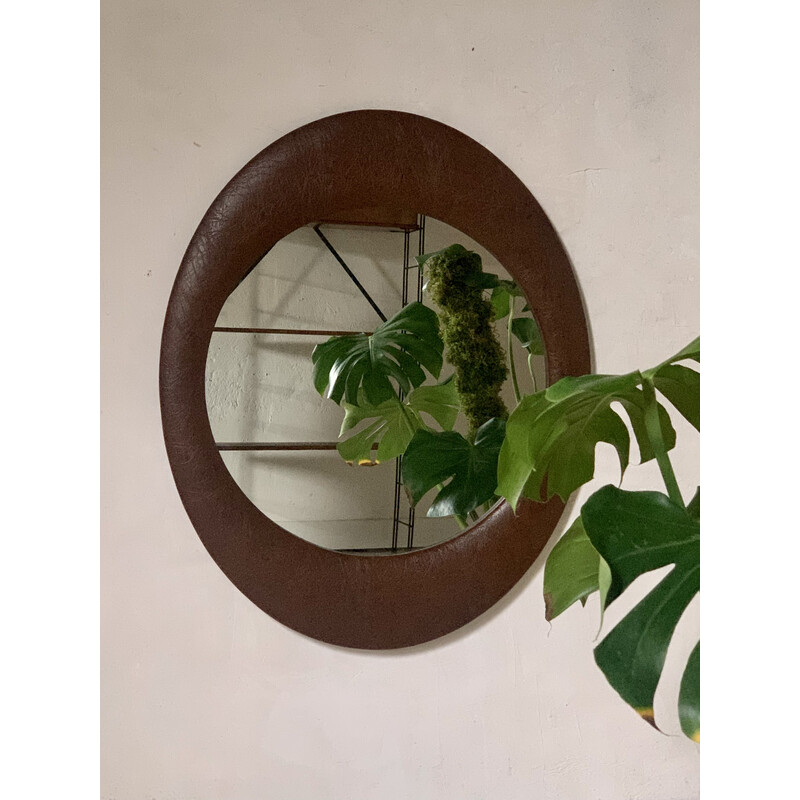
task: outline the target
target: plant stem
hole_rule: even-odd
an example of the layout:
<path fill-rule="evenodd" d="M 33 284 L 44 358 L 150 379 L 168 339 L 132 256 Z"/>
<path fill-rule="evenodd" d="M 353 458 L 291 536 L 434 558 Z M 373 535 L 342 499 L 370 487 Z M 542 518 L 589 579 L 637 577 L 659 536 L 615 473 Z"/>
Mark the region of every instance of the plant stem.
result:
<path fill-rule="evenodd" d="M 528 367 L 534 390 L 534 393 L 538 392 L 538 388 L 536 380 L 532 366 L 532 356 L 533 354 L 529 351 L 527 359 Z"/>
<path fill-rule="evenodd" d="M 517 406 L 521 401 L 521 396 L 518 384 L 513 354 L 512 344 L 513 340 L 512 335 L 512 325 L 515 299 L 512 295 L 509 299 L 508 332 L 508 341 L 507 343 L 508 357 L 514 393 Z"/>
<path fill-rule="evenodd" d="M 670 499 L 684 509 L 686 507 L 680 492 L 675 474 L 671 464 L 663 437 L 657 400 L 653 383 L 650 378 L 643 378 L 642 387 L 645 400 L 645 425 L 648 437 L 653 450 Z"/>

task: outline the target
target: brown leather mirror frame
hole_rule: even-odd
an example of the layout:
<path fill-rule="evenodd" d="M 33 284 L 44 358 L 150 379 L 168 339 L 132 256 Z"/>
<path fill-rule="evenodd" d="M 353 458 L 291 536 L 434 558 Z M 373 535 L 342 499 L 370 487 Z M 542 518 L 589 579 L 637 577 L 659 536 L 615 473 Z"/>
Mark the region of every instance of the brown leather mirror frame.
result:
<path fill-rule="evenodd" d="M 447 542 L 408 554 L 374 557 L 343 554 L 316 546 L 283 529 L 258 510 L 235 483 L 216 448 L 206 408 L 205 371 L 211 333 L 223 304 L 240 281 L 279 240 L 299 227 L 356 208 L 395 206 L 415 209 L 459 229 L 490 251 L 525 291 L 546 343 L 548 382 L 591 371 L 588 332 L 578 287 L 564 248 L 541 207 L 519 179 L 489 151 L 466 135 L 431 119 L 396 111 L 362 110 L 333 115 L 299 128 L 264 149 L 229 182 L 204 216 L 186 251 L 171 293 L 163 330 L 160 371 L 162 421 L 169 461 L 182 502 L 205 547 L 224 573 L 253 603 L 286 626 L 321 641 L 354 648 L 381 649 L 411 646 L 442 636 L 473 620 L 497 602 L 527 571 L 551 535 L 564 507 L 559 501 L 540 504 L 522 501 L 516 517 L 504 501 L 469 529 Z"/>

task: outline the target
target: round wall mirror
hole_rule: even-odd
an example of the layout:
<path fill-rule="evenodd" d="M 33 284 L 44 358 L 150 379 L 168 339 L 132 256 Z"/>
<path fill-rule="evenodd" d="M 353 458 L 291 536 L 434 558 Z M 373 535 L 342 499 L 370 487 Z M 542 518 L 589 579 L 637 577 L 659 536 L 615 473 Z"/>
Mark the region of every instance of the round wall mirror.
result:
<path fill-rule="evenodd" d="M 524 295 L 542 338 L 545 357 L 517 361 L 519 377 L 542 384 L 590 371 L 588 333 L 577 284 L 561 242 L 533 195 L 494 155 L 469 137 L 433 120 L 403 112 L 369 110 L 333 115 L 295 130 L 263 150 L 232 179 L 210 207 L 191 240 L 175 280 L 164 323 L 160 370 L 161 409 L 167 454 L 180 497 L 206 549 L 236 587 L 273 618 L 304 634 L 332 644 L 371 649 L 406 647 L 449 633 L 485 612 L 520 579 L 546 544 L 564 508 L 560 502 L 522 502 L 515 513 L 501 501 L 464 529 L 454 528 L 450 519 L 429 519 L 420 501 L 409 541 L 408 507 L 396 509 L 397 481 L 390 465 L 347 467 L 336 448 L 343 409 L 315 392 L 310 353 L 331 332 L 369 331 L 418 296 L 422 280 L 407 269 L 413 253 L 459 244 L 482 255 L 484 269 L 514 281 Z"/>

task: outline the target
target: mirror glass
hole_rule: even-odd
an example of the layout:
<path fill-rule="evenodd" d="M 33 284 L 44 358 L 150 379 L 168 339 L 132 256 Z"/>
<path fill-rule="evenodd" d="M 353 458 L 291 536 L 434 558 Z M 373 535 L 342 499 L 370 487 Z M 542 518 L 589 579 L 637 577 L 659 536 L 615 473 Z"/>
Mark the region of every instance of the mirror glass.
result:
<path fill-rule="evenodd" d="M 488 509 L 489 501 L 460 523 L 453 516 L 433 518 L 426 515 L 438 493 L 436 487 L 423 496 L 412 513 L 404 488 L 398 484 L 397 459 L 350 466 L 336 446 L 375 423 L 375 418 L 363 420 L 339 437 L 345 414 L 344 406 L 317 393 L 312 376 L 312 351 L 335 334 L 370 332 L 382 324 L 381 314 L 389 319 L 421 294 L 424 306 L 438 310 L 423 288 L 415 256 L 458 244 L 481 255 L 483 271 L 510 281 L 510 276 L 482 246 L 451 226 L 429 217 L 392 212 L 361 211 L 341 219 L 299 228 L 275 245 L 231 294 L 220 312 L 208 353 L 206 369 L 206 400 L 212 430 L 226 467 L 247 497 L 266 515 L 291 532 L 322 547 L 359 555 L 387 555 L 428 547 L 456 536 Z M 505 354 L 511 341 L 518 389 L 524 396 L 545 385 L 544 355 L 522 346 L 523 335 L 510 336 L 508 315 L 494 322 L 495 334 Z M 501 392 L 509 412 L 517 405 L 510 371 Z M 437 380 L 426 373 L 425 386 L 441 383 L 454 373 L 446 358 Z M 514 319 L 532 318 L 523 296 L 514 299 Z M 468 424 L 460 412 L 452 429 L 467 437 Z M 432 417 L 422 412 L 419 418 L 434 431 L 442 430 Z M 513 333 L 524 333 L 524 324 Z M 483 295 L 490 299 L 491 287 Z"/>

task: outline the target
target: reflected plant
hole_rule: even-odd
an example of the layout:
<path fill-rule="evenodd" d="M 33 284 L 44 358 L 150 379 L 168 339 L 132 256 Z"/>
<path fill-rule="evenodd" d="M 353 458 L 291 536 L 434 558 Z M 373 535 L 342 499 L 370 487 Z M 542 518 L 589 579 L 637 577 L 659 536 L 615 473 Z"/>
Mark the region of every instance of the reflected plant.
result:
<path fill-rule="evenodd" d="M 532 356 L 544 356 L 544 347 L 537 321 L 531 316 L 515 316 L 515 306 L 518 299 L 524 299 L 524 295 L 515 282 L 498 279 L 497 284 L 492 288 L 491 299 L 495 321 L 508 317 L 507 330 L 507 351 L 512 354 L 512 336 L 516 338 L 528 354 L 527 359 L 528 369 L 534 390 L 537 390 L 535 375 L 532 365 Z M 509 357 L 509 365 L 516 402 L 520 402 L 522 397 L 519 387 L 514 359 Z M 525 301 L 521 313 L 530 312 L 530 306 Z"/>
<path fill-rule="evenodd" d="M 499 301 L 512 329 L 513 302 L 507 298 L 523 296 L 515 284 L 483 271 L 480 256 L 458 244 L 417 258 L 428 277 L 426 292 L 438 308 L 438 313 L 420 303 L 410 304 L 372 333 L 333 337 L 313 350 L 314 382 L 317 391 L 345 408 L 340 438 L 367 420 L 368 424 L 336 445 L 340 454 L 350 465 L 371 466 L 403 455 L 402 476 L 412 507 L 434 488 L 438 492 L 427 516 L 453 516 L 463 529 L 495 500 L 497 459 L 508 411 L 499 393 L 508 373 L 504 360 L 508 354 L 516 394 L 519 398 L 510 335 L 506 355 L 493 328 Z M 455 371 L 448 381 L 425 386 L 426 372 L 435 379 L 441 374 L 443 352 Z M 452 430 L 459 413 L 464 413 L 469 429 L 466 437 Z M 528 332 L 539 330 L 531 318 Z M 522 347 L 531 347 L 516 333 Z"/>
<path fill-rule="evenodd" d="M 363 396 L 370 404 L 377 405 L 394 399 L 399 402 L 398 388 L 407 393 L 425 381 L 425 369 L 437 379 L 441 371 L 443 343 L 439 335 L 439 321 L 434 311 L 417 302 L 405 307 L 370 334 L 365 333 L 331 337 L 328 341 L 315 347 L 312 354 L 313 378 L 316 390 L 338 404 L 344 399 L 350 404 L 359 405 L 359 390 L 363 390 Z"/>

